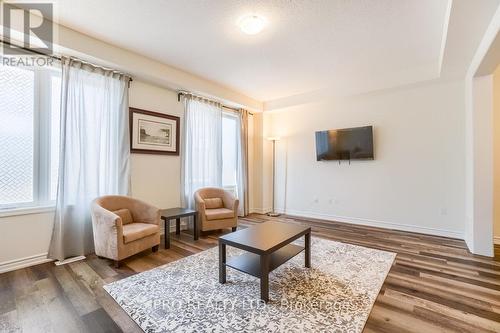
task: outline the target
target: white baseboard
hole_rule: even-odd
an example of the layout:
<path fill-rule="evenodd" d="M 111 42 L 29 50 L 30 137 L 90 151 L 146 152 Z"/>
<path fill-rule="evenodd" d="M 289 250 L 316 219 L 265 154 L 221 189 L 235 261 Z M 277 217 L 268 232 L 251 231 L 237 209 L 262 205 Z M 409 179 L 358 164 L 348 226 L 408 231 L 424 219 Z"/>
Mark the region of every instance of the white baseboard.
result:
<path fill-rule="evenodd" d="M 42 253 L 36 255 L 4 262 L 0 263 L 0 273 L 3 273 L 23 268 L 44 263 L 53 261 L 53 259 L 47 258 L 48 253 Z"/>
<path fill-rule="evenodd" d="M 494 239 L 494 244 L 500 245 L 500 236 L 495 236 Z"/>
<path fill-rule="evenodd" d="M 251 208 L 249 212 L 249 213 L 264 214 L 265 214 L 271 211 L 273 209 L 271 208 Z"/>
<path fill-rule="evenodd" d="M 464 240 L 464 234 L 462 233 L 450 230 L 418 226 L 375 220 L 362 218 L 339 216 L 321 213 L 317 213 L 308 211 L 289 210 L 285 210 L 277 208 L 277 212 L 288 215 L 308 218 L 312 218 L 347 223 L 390 229 L 404 231 L 447 237 L 460 239 Z"/>

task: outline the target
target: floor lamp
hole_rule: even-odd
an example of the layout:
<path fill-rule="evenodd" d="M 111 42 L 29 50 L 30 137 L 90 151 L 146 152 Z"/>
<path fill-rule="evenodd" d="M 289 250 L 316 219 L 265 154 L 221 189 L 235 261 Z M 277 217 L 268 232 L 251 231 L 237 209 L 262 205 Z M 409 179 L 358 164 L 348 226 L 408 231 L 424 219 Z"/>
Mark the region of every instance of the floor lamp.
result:
<path fill-rule="evenodd" d="M 276 163 L 275 149 L 276 141 L 278 141 L 281 139 L 278 137 L 269 137 L 267 140 L 272 141 L 273 149 L 273 168 L 272 187 L 272 211 L 267 213 L 268 216 L 275 217 L 280 216 L 280 214 L 276 212 L 275 211 L 275 205 L 274 207 L 275 199 L 275 161 Z"/>

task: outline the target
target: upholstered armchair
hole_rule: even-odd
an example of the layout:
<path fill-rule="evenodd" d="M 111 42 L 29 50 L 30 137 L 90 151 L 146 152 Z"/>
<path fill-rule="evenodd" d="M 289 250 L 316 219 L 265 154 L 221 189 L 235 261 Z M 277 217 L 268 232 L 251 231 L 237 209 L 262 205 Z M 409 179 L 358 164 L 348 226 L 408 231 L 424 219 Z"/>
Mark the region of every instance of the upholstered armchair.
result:
<path fill-rule="evenodd" d="M 157 251 L 160 243 L 160 210 L 157 208 L 142 201 L 126 196 L 104 196 L 94 200 L 91 205 L 91 213 L 92 217 L 95 252 L 97 256 L 111 259 L 115 261 L 115 267 L 119 267 L 120 261 L 121 260 L 140 252 L 150 248 L 155 252 Z"/>
<path fill-rule="evenodd" d="M 195 192 L 194 197 L 200 221 L 200 230 L 203 231 L 213 230 L 227 228 L 231 228 L 234 232 L 237 228 L 238 210 L 239 200 L 235 198 L 235 196 L 229 192 L 219 188 L 202 188 Z"/>

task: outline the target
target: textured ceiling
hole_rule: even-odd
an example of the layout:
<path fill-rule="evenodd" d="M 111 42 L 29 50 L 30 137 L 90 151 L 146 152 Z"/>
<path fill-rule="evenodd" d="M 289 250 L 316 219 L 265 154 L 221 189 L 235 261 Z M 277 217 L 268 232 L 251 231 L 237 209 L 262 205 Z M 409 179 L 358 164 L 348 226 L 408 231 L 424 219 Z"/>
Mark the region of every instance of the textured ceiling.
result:
<path fill-rule="evenodd" d="M 266 101 L 326 88 L 349 92 L 358 92 L 434 78 L 439 74 L 444 29 L 447 24 L 447 13 L 448 0 L 294 0 L 254 1 L 218 0 L 214 1 L 176 0 L 163 1 L 159 0 L 57 0 L 56 15 L 59 23 L 112 44 L 122 47 L 225 85 L 259 100 Z M 262 33 L 252 36 L 244 35 L 236 24 L 241 15 L 254 13 L 264 16 L 269 23 Z"/>

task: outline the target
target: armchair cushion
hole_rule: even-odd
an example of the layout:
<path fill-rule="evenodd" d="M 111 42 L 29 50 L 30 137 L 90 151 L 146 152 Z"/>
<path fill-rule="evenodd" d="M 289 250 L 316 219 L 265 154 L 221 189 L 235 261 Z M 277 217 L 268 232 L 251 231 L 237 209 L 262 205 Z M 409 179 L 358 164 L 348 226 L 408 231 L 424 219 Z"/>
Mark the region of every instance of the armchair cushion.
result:
<path fill-rule="evenodd" d="M 159 226 L 154 224 L 146 223 L 130 223 L 123 226 L 123 239 L 124 243 L 129 243 L 134 241 L 154 234 L 159 232 Z"/>
<path fill-rule="evenodd" d="M 213 209 L 206 209 L 205 211 L 205 215 L 207 220 L 217 220 L 222 219 L 233 218 L 235 217 L 235 213 L 233 210 L 225 208 L 217 208 Z"/>
<path fill-rule="evenodd" d="M 222 198 L 208 198 L 204 199 L 206 209 L 212 209 L 223 208 L 224 206 L 224 204 Z"/>
<path fill-rule="evenodd" d="M 123 225 L 128 224 L 133 222 L 132 216 L 129 210 L 127 209 L 120 209 L 112 212 L 119 216 L 122 220 L 122 223 Z"/>

